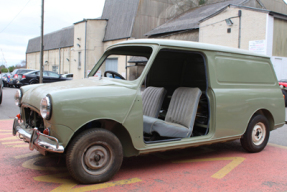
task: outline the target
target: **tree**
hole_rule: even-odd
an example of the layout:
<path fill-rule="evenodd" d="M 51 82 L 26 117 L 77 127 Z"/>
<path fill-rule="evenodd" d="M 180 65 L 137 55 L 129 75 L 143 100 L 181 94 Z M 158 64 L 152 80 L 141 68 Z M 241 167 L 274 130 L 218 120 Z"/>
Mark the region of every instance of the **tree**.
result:
<path fill-rule="evenodd" d="M 13 66 L 11 66 L 8 68 L 9 72 L 11 72 L 16 68 Z"/>

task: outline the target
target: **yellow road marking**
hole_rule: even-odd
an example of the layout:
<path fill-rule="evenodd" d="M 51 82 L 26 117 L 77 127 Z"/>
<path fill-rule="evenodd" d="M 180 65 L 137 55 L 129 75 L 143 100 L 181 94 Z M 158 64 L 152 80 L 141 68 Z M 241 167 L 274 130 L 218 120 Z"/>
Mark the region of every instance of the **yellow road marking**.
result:
<path fill-rule="evenodd" d="M 0 130 L 0 132 L 11 132 L 12 134 L 12 130 Z"/>
<path fill-rule="evenodd" d="M 22 164 L 22 166 L 29 169 L 39 170 L 43 171 L 41 170 L 50 171 L 61 171 L 66 170 L 66 167 L 60 168 L 62 167 L 48 167 L 35 165 L 36 162 L 42 159 L 49 158 L 49 157 L 44 156 L 40 156 L 26 161 Z M 27 144 L 26 147 L 28 147 Z"/>
<path fill-rule="evenodd" d="M 8 144 L 23 144 L 25 142 L 21 141 L 12 141 L 10 142 L 2 142 L 2 144 L 5 144 L 3 145 Z"/>
<path fill-rule="evenodd" d="M 41 154 L 38 152 L 32 152 L 34 153 L 30 153 L 17 156 L 14 156 L 15 159 L 19 159 L 32 156 Z"/>
<path fill-rule="evenodd" d="M 0 121 L 2 121 L 13 120 L 15 119 L 3 119 L 1 120 Z"/>
<path fill-rule="evenodd" d="M 0 135 L 12 135 L 12 132 L 8 132 L 10 133 L 0 133 Z"/>
<path fill-rule="evenodd" d="M 278 148 L 287 149 L 287 147 L 285 146 L 275 144 L 271 143 L 268 143 L 269 146 L 278 147 Z"/>
<path fill-rule="evenodd" d="M 141 182 L 142 180 L 138 178 L 134 178 L 130 179 L 117 181 L 113 182 L 110 182 L 99 184 L 90 185 L 82 187 L 74 188 L 74 189 L 72 188 L 78 185 L 78 183 L 76 183 L 72 180 L 68 179 L 63 179 L 63 177 L 68 176 L 70 175 L 67 173 L 62 173 L 58 174 L 55 174 L 42 176 L 34 177 L 33 179 L 37 181 L 39 181 L 51 183 L 56 183 L 63 184 L 50 192 L 61 192 L 65 191 L 78 192 L 90 191 L 94 190 L 103 189 L 116 186 L 119 186 Z"/>
<path fill-rule="evenodd" d="M 11 137 L 1 138 L 0 141 L 13 140 L 18 140 L 20 139 L 14 136 Z"/>
<path fill-rule="evenodd" d="M 54 174 L 35 177 L 32 178 L 36 181 L 52 183 L 63 184 L 51 191 L 54 192 L 60 192 L 65 191 L 80 192 L 89 191 L 108 188 L 110 187 L 119 186 L 141 182 L 142 180 L 138 178 L 134 178 L 123 180 L 98 184 L 91 185 L 80 187 L 72 188 L 78 185 L 74 180 L 66 179 L 63 177 L 70 177 L 70 174 L 66 172 L 67 173 L 60 173 Z M 48 167 L 41 166 L 35 165 L 36 162 L 42 159 L 49 158 L 49 157 L 44 156 L 40 156 L 26 161 L 21 165 L 24 167 L 30 169 L 38 170 L 53 171 L 57 171 L 66 170 L 66 168 Z M 26 154 L 13 157 L 17 159 L 35 155 L 35 153 L 29 153 L 31 154 Z"/>
<path fill-rule="evenodd" d="M 242 157 L 223 157 L 221 158 L 215 158 L 197 159 L 187 160 L 179 161 L 175 161 L 172 163 L 181 163 L 198 162 L 215 161 L 230 160 L 232 161 L 217 172 L 211 176 L 212 178 L 221 179 L 234 169 L 236 167 L 240 164 L 246 159 Z"/>
<path fill-rule="evenodd" d="M 21 145 L 6 145 L 7 147 L 20 148 L 25 148 L 25 146 L 28 150 L 29 145 L 27 144 L 23 144 Z"/>

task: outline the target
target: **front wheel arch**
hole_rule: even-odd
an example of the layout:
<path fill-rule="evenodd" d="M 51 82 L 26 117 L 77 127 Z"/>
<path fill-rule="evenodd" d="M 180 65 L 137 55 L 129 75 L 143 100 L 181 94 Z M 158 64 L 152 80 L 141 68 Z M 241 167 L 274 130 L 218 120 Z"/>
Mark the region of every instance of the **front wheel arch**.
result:
<path fill-rule="evenodd" d="M 112 132 L 119 139 L 121 143 L 122 144 L 124 157 L 128 157 L 135 156 L 139 155 L 139 151 L 135 149 L 133 144 L 129 133 L 125 127 L 120 123 L 114 120 L 108 119 L 97 119 L 99 120 L 94 120 L 87 123 L 81 127 L 74 133 L 69 141 L 69 142 L 65 148 L 65 153 L 71 142 L 76 136 L 89 129 L 96 128 L 100 128 L 105 129 Z"/>

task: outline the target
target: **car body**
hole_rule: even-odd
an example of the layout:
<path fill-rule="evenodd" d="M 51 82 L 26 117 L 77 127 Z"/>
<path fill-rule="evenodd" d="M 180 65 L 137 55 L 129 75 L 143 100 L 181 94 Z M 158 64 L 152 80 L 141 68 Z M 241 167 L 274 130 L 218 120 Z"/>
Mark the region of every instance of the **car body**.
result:
<path fill-rule="evenodd" d="M 21 78 L 16 84 L 19 88 L 20 87 L 24 85 L 35 84 L 39 83 L 40 72 L 38 69 L 37 71 L 33 71 L 23 74 Z M 51 71 L 43 71 L 43 83 L 50 83 L 54 82 L 70 80 L 70 78 L 67 78 L 63 77 L 55 72 Z"/>
<path fill-rule="evenodd" d="M 3 90 L 2 92 L 3 86 L 3 82 L 4 81 L 0 80 L 0 105 L 2 104 L 3 94 Z M 0 70 L 0 75 L 1 79 L 2 77 L 3 73 L 2 75 Z"/>
<path fill-rule="evenodd" d="M 12 73 L 11 74 L 9 84 L 10 87 L 20 87 L 17 84 L 22 77 L 23 74 L 31 71 L 34 71 L 34 69 L 14 69 Z"/>
<path fill-rule="evenodd" d="M 268 141 L 270 131 L 283 126 L 285 122 L 285 113 L 284 102 L 272 64 L 269 57 L 242 50 L 227 47 L 183 41 L 163 40 L 133 40 L 110 46 L 89 74 L 89 78 L 77 80 L 44 85 L 40 84 L 21 87 L 15 96 L 21 112 L 21 121 L 15 118 L 13 128 L 13 135 L 19 134 L 22 139 L 30 143 L 30 150 L 36 149 L 43 154 L 49 152 L 62 153 L 66 152 L 67 167 L 72 176 L 82 183 L 95 183 L 109 180 L 120 168 L 123 157 L 135 156 L 141 154 L 210 144 L 240 139 L 243 148 L 250 152 L 258 152 L 264 149 Z M 106 71 L 105 76 L 93 77 L 98 74 L 102 74 L 106 67 L 106 59 L 115 56 L 122 58 L 144 57 L 148 60 L 141 74 L 135 79 L 127 80 L 115 71 L 109 71 L 114 78 L 107 78 Z M 145 96 L 149 90 L 158 90 L 162 93 L 156 104 L 161 107 L 154 109 L 153 99 Z M 157 111 L 155 116 L 148 115 L 148 110 Z M 152 96 L 158 91 L 150 91 Z M 196 97 L 189 97 L 192 93 Z"/>
<path fill-rule="evenodd" d="M 69 74 L 62 74 L 61 76 L 65 78 L 73 78 L 73 74 L 71 73 L 67 73 Z"/>
<path fill-rule="evenodd" d="M 285 89 L 287 86 L 287 80 L 286 82 L 281 80 L 278 81 L 280 87 Z"/>

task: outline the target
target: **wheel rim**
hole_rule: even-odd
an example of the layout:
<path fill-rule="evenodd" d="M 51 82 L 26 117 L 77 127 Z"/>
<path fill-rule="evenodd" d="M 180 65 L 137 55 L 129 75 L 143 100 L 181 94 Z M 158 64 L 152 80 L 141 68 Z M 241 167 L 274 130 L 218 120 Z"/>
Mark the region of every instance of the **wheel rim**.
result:
<path fill-rule="evenodd" d="M 95 144 L 88 146 L 82 156 L 82 165 L 85 171 L 90 174 L 93 175 L 99 175 L 105 172 L 111 165 L 112 154 L 111 151 L 110 147 L 105 143 L 97 143 L 99 144 Z"/>
<path fill-rule="evenodd" d="M 263 142 L 265 138 L 266 134 L 266 126 L 262 123 L 260 122 L 256 124 L 253 129 L 252 134 L 252 140 L 255 145 L 261 145 Z"/>

